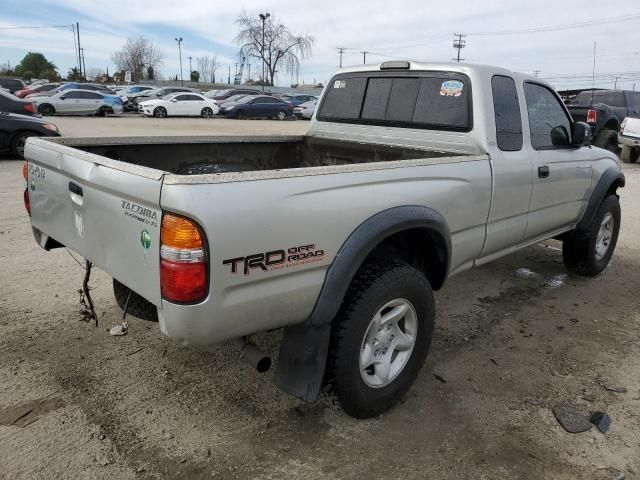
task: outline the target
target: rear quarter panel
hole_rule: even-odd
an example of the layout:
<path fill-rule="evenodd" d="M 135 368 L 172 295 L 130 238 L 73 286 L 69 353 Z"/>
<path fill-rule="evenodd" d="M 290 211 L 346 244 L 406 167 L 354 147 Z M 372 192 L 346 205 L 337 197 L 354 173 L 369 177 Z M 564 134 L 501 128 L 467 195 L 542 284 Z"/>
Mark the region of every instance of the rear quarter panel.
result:
<path fill-rule="evenodd" d="M 184 306 L 162 301 L 161 329 L 181 343 L 208 343 L 302 322 L 309 317 L 322 287 L 327 270 L 341 246 L 357 226 L 380 211 L 403 205 L 423 205 L 438 211 L 446 220 L 452 235 L 451 271 L 476 257 L 482 246 L 491 193 L 491 175 L 488 156 L 477 157 L 471 162 L 460 157 L 447 163 L 333 174 L 322 174 L 221 183 L 175 184 L 168 177 L 162 187 L 161 208 L 195 219 L 207 234 L 210 253 L 210 289 L 208 298 L 201 304 Z M 243 262 L 238 262 L 236 274 L 224 261 L 279 250 L 289 251 L 299 247 L 321 254 L 300 262 L 287 262 L 264 271 L 260 268 L 250 268 L 245 275 Z"/>

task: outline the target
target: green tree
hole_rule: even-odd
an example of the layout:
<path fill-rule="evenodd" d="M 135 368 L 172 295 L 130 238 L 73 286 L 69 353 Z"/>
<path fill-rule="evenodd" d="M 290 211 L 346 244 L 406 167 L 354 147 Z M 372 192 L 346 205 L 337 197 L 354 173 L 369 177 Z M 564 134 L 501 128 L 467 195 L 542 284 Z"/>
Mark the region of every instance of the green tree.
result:
<path fill-rule="evenodd" d="M 56 65 L 47 59 L 43 54 L 35 52 L 29 52 L 15 68 L 15 74 L 26 79 L 33 78 L 46 78 L 51 81 L 59 80 L 59 76 Z"/>
<path fill-rule="evenodd" d="M 192 82 L 198 82 L 200 77 L 200 75 L 198 71 L 197 70 L 193 70 L 190 74 L 190 78 Z"/>
<path fill-rule="evenodd" d="M 74 68 L 70 68 L 67 74 L 67 80 L 72 81 L 77 81 L 81 80 L 81 77 L 79 71 L 77 67 L 72 67 Z"/>

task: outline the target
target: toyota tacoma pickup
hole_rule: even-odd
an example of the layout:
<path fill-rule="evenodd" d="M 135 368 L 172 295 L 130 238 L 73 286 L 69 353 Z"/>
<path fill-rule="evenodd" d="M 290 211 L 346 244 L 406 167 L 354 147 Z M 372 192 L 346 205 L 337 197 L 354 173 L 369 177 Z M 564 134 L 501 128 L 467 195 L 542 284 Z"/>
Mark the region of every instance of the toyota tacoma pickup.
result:
<path fill-rule="evenodd" d="M 450 277 L 551 237 L 563 240 L 563 257 L 569 271 L 594 277 L 607 266 L 616 245 L 621 218 L 617 191 L 626 182 L 616 156 L 604 149 L 588 147 L 589 125 L 574 121 L 556 92 L 542 80 L 496 67 L 445 63 L 389 62 L 339 70 L 324 90 L 306 136 L 86 138 L 28 139 L 25 152 L 27 160 L 25 197 L 36 242 L 46 250 L 64 245 L 112 275 L 118 303 L 135 315 L 158 319 L 161 332 L 183 345 L 210 344 L 275 329 L 284 329 L 274 377 L 278 387 L 306 401 L 314 401 L 325 387 L 348 414 L 358 418 L 374 417 L 393 406 L 411 386 L 426 358 L 434 332 L 435 310 L 433 293 Z"/>

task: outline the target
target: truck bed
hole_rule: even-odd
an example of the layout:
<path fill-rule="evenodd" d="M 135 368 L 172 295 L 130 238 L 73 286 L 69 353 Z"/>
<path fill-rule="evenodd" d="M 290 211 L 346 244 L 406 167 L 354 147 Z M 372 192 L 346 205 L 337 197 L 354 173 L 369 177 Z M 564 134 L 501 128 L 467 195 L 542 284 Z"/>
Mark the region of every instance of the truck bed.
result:
<path fill-rule="evenodd" d="M 406 147 L 334 140 L 302 136 L 255 136 L 249 137 L 217 136 L 213 137 L 134 137 L 112 138 L 57 138 L 52 142 L 125 163 L 147 167 L 178 175 L 203 175 L 224 173 L 290 169 L 381 162 L 461 156 L 455 153 Z"/>

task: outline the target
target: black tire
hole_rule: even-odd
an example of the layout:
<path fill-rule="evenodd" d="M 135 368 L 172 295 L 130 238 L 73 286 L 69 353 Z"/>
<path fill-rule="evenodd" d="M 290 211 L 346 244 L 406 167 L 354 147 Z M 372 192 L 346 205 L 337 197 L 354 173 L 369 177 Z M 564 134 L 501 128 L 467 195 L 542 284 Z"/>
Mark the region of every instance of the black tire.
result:
<path fill-rule="evenodd" d="M 157 308 L 151 303 L 115 279 L 113 279 L 113 289 L 115 298 L 118 305 L 124 312 L 125 305 L 130 292 L 131 294 L 127 308 L 127 315 L 131 315 L 141 319 L 156 322 L 158 321 Z"/>
<path fill-rule="evenodd" d="M 565 266 L 572 272 L 585 276 L 596 276 L 606 268 L 614 252 L 618 237 L 621 217 L 621 211 L 618 197 L 614 194 L 606 196 L 587 229 L 573 232 L 565 237 L 562 250 Z M 614 223 L 611 229 L 611 237 L 607 245 L 606 253 L 598 259 L 597 253 L 598 235 L 605 218 L 609 213 L 612 217 Z"/>
<path fill-rule="evenodd" d="M 238 110 L 235 115 L 236 119 L 245 119 L 246 117 L 245 112 L 241 110 Z"/>
<path fill-rule="evenodd" d="M 435 318 L 435 310 L 432 290 L 424 274 L 413 266 L 383 262 L 377 263 L 368 263 L 361 268 L 349 288 L 332 328 L 326 378 L 326 383 L 329 393 L 333 395 L 346 413 L 356 418 L 370 418 L 381 414 L 396 404 L 409 389 L 420 371 L 432 340 Z M 360 356 L 371 321 L 376 313 L 393 299 L 403 299 L 413 306 L 417 320 L 417 331 L 413 348 L 397 375 L 386 386 L 372 387 L 366 383 L 360 369 Z M 396 350 L 392 350 L 392 359 Z"/>
<path fill-rule="evenodd" d="M 618 134 L 615 130 L 603 129 L 597 136 L 594 142 L 594 145 L 604 149 L 608 150 L 617 155 L 619 153 L 618 140 Z"/>
<path fill-rule="evenodd" d="M 153 111 L 153 117 L 158 118 L 166 118 L 167 116 L 167 110 L 163 107 L 156 107 Z"/>
<path fill-rule="evenodd" d="M 276 119 L 281 121 L 286 120 L 287 116 L 287 113 L 283 111 L 278 111 L 276 118 Z"/>
<path fill-rule="evenodd" d="M 623 145 L 621 153 L 621 160 L 625 163 L 636 163 L 639 157 L 640 149 L 632 147 L 625 145 Z"/>
<path fill-rule="evenodd" d="M 106 117 L 108 112 L 106 108 L 102 107 L 96 112 L 96 116 L 101 117 Z"/>
<path fill-rule="evenodd" d="M 206 107 L 202 109 L 201 113 L 201 117 L 204 118 L 213 118 L 214 114 L 212 109 L 208 107 Z"/>
<path fill-rule="evenodd" d="M 53 106 L 45 103 L 45 104 L 40 105 L 38 108 L 38 112 L 43 115 L 50 116 L 48 115 L 52 115 L 56 112 Z"/>
<path fill-rule="evenodd" d="M 14 135 L 11 141 L 10 147 L 12 154 L 21 160 L 24 160 L 24 149 L 25 143 L 27 138 L 34 136 L 39 136 L 33 132 L 19 132 Z"/>

